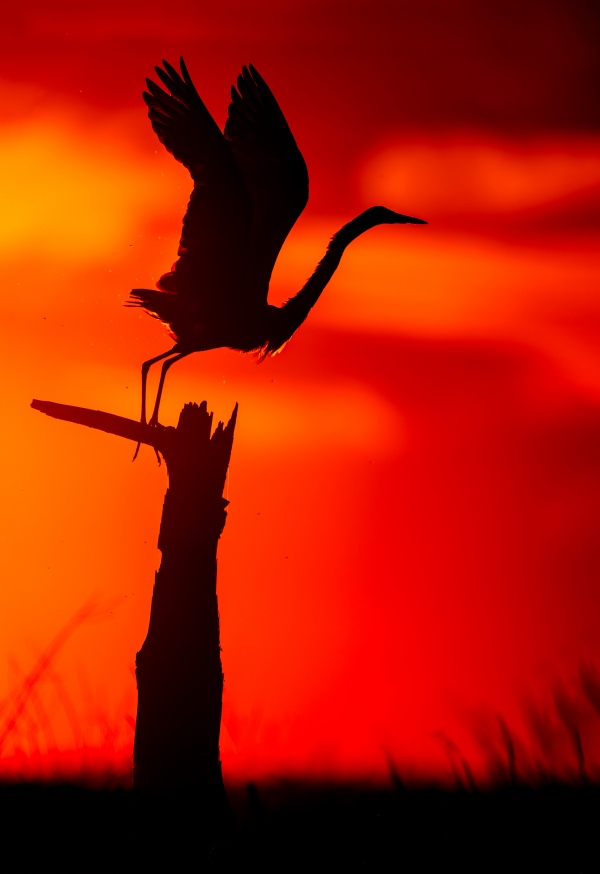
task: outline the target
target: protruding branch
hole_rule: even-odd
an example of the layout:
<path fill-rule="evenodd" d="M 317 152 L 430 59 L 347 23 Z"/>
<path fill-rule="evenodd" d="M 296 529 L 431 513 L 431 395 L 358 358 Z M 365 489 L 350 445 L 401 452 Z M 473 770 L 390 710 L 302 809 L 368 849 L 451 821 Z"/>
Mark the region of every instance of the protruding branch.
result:
<path fill-rule="evenodd" d="M 159 450 L 163 450 L 165 431 L 172 430 L 161 425 L 151 426 L 142 424 L 138 421 L 96 410 L 81 407 L 34 399 L 31 404 L 32 408 L 52 417 L 104 431 L 137 442 L 145 443 Z"/>
<path fill-rule="evenodd" d="M 150 445 L 162 453 L 169 452 L 176 428 L 159 425 L 143 425 L 138 421 L 97 410 L 35 399 L 31 403 L 32 408 L 52 417 L 99 430 L 134 441 Z M 222 443 L 222 451 L 227 457 L 230 453 L 237 416 L 238 405 L 236 404 L 229 422 L 225 427 L 220 421 L 211 439 L 216 438 L 218 443 Z M 185 405 L 180 418 L 180 425 L 183 419 L 184 428 L 188 409 L 196 405 Z M 209 435 L 212 424 L 212 413 L 205 418 Z M 206 401 L 200 407 L 206 412 Z"/>

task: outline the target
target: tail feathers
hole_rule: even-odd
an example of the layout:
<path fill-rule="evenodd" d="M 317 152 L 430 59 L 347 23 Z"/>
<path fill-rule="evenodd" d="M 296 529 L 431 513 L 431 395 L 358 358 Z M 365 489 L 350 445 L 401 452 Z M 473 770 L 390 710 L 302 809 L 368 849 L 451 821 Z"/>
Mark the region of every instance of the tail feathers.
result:
<path fill-rule="evenodd" d="M 169 326 L 176 320 L 179 309 L 177 295 L 173 292 L 161 291 L 143 288 L 136 288 L 131 290 L 130 295 L 124 306 L 129 307 L 139 307 L 144 309 L 146 313 L 162 322 L 169 330 L 170 335 L 175 339 L 178 339 Z"/>
<path fill-rule="evenodd" d="M 152 316 L 166 322 L 170 321 L 175 314 L 176 305 L 176 294 L 144 288 L 136 288 L 131 290 L 129 298 L 124 305 L 127 307 L 142 307 Z"/>
<path fill-rule="evenodd" d="M 266 358 L 270 358 L 282 351 L 283 347 L 287 345 L 288 340 L 284 340 L 283 343 L 279 343 L 268 340 L 264 345 L 255 350 L 254 354 L 258 363 L 261 364 Z"/>
<path fill-rule="evenodd" d="M 266 358 L 271 357 L 281 352 L 286 345 L 287 345 L 288 339 L 282 341 L 271 339 L 261 347 L 257 349 L 254 353 L 258 363 L 262 363 Z"/>

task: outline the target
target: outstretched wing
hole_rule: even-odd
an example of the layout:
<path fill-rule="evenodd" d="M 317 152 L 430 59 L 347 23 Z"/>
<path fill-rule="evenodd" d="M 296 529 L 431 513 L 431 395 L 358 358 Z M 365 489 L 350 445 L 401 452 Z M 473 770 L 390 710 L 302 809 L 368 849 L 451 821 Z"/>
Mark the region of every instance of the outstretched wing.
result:
<path fill-rule="evenodd" d="M 184 63 L 180 57 L 181 76 L 167 61 L 162 61 L 164 69 L 155 66 L 155 71 L 168 93 L 150 79 L 146 80 L 148 91 L 143 93 L 152 127 L 168 151 L 190 171 L 194 186 L 184 219 L 178 257 L 170 272 L 162 276 L 156 286 L 172 300 L 165 299 L 164 307 L 171 317 L 166 319 L 181 337 L 180 326 L 174 325 L 172 295 L 187 299 L 187 310 L 197 314 L 198 323 L 211 321 L 234 304 L 243 301 L 251 227 L 251 205 L 250 196 L 239 168 L 224 137 L 199 96 Z M 186 307 L 181 306 L 181 317 L 192 317 L 184 314 Z"/>
<path fill-rule="evenodd" d="M 253 215 L 252 224 L 251 263 L 252 285 L 255 292 L 266 302 L 270 277 L 279 252 L 289 232 L 306 205 L 308 198 L 308 171 L 285 118 L 270 89 L 254 67 L 244 67 L 235 87 L 231 88 L 231 98 L 224 133 L 242 173 L 247 188 L 251 194 Z"/>

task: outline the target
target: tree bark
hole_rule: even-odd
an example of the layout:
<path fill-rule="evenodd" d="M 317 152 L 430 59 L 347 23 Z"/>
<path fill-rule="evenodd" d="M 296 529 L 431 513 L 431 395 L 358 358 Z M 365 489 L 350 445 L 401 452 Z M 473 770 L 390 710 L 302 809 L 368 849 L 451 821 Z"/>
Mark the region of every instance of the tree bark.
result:
<path fill-rule="evenodd" d="M 220 421 L 211 437 L 213 415 L 207 412 L 207 403 L 184 405 L 177 428 L 151 427 L 111 414 L 42 401 L 34 401 L 31 406 L 49 415 L 150 444 L 164 455 L 170 484 L 165 497 L 158 545 L 163 557 L 155 579 L 148 632 L 136 659 L 138 706 L 134 746 L 134 788 L 164 792 L 190 790 L 203 809 L 218 815 L 228 808 L 222 777 L 219 746 L 223 680 L 220 652 L 219 619 L 216 590 L 218 541 L 226 520 L 227 501 L 222 496 L 232 447 L 237 411 L 237 404 L 226 427 Z"/>
<path fill-rule="evenodd" d="M 217 568 L 217 544 L 225 523 L 227 502 L 222 496 L 232 445 L 237 407 L 225 429 L 220 422 L 211 438 L 212 415 L 204 402 L 200 407 L 189 403 L 182 411 L 178 426 L 163 449 L 169 477 L 169 485 L 165 498 L 158 545 L 162 555 L 161 565 L 156 575 L 148 633 L 136 659 L 136 673 L 138 688 L 138 708 L 134 749 L 134 787 L 142 789 L 194 789 L 207 802 L 214 800 L 219 806 L 225 799 L 219 755 L 219 743 L 223 682 L 220 653 L 218 608 L 216 590 Z"/>

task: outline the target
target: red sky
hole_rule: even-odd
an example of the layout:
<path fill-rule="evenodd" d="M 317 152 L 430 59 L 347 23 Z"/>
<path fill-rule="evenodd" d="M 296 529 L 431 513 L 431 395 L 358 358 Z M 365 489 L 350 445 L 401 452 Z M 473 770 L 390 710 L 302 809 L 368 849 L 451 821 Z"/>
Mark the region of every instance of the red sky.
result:
<path fill-rule="evenodd" d="M 282 354 L 262 365 L 227 350 L 193 356 L 170 371 L 161 420 L 173 424 L 184 401 L 205 399 L 222 419 L 239 400 L 240 415 L 228 487 L 229 517 L 219 550 L 219 589 L 225 681 L 223 760 L 229 778 L 280 773 L 384 774 L 391 756 L 404 774 L 450 773 L 440 732 L 452 738 L 481 773 L 491 773 L 501 714 L 518 738 L 522 767 L 544 758 L 537 710 L 554 746 L 548 754 L 565 773 L 575 761 L 553 697 L 560 684 L 573 699 L 590 761 L 600 763 L 592 741 L 600 726 L 582 696 L 576 675 L 582 660 L 599 665 L 598 627 L 600 551 L 600 303 L 598 299 L 600 216 L 599 16 L 589 2 L 309 2 L 135 3 L 126 1 L 83 8 L 76 3 L 26 4 L 5 13 L 0 61 L 0 171 L 4 196 L 0 233 L 5 481 L 3 506 L 4 570 L 0 606 L 0 692 L 9 695 L 40 652 L 89 596 L 108 606 L 100 618 L 79 628 L 60 653 L 3 752 L 23 751 L 19 769 L 38 751 L 103 745 L 105 760 L 131 744 L 136 692 L 131 670 L 147 626 L 165 475 L 148 449 L 131 465 L 132 445 L 40 416 L 28 408 L 35 397 L 138 416 L 140 362 L 169 347 L 161 326 L 122 305 L 131 287 L 152 285 L 174 260 L 190 178 L 157 143 L 140 95 L 154 64 L 183 54 L 199 90 L 220 125 L 225 120 L 229 89 L 243 63 L 253 62 L 274 90 L 310 167 L 311 198 L 274 271 L 272 300 L 279 303 L 304 283 L 337 227 L 374 202 L 427 219 L 429 226 L 374 229 L 354 244 L 308 321 Z"/>

